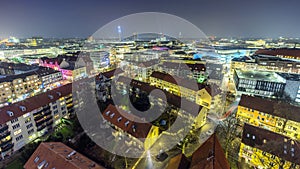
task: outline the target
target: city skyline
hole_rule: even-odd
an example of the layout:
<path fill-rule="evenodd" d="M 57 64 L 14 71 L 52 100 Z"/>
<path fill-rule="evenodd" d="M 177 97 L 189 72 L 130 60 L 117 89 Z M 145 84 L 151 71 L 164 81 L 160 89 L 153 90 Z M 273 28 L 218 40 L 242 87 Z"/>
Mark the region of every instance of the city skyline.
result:
<path fill-rule="evenodd" d="M 116 19 L 130 14 L 142 12 L 159 12 L 172 14 L 187 20 L 195 25 L 204 32 L 208 36 L 214 35 L 220 37 L 255 37 L 259 38 L 294 37 L 300 37 L 300 33 L 297 30 L 299 23 L 295 22 L 300 13 L 297 9 L 300 3 L 294 0 L 289 2 L 279 1 L 262 1 L 241 2 L 234 0 L 225 2 L 219 1 L 193 1 L 185 2 L 176 0 L 171 3 L 167 1 L 155 1 L 148 2 L 136 1 L 124 2 L 115 0 L 107 2 L 95 1 L 84 2 L 76 1 L 53 1 L 49 2 L 32 0 L 24 2 L 20 1 L 5 1 L 1 2 L 0 13 L 0 17 L 1 29 L 0 38 L 5 38 L 12 36 L 23 38 L 34 36 L 38 36 L 58 38 L 67 38 L 74 37 L 85 38 L 91 35 L 104 25 Z"/>

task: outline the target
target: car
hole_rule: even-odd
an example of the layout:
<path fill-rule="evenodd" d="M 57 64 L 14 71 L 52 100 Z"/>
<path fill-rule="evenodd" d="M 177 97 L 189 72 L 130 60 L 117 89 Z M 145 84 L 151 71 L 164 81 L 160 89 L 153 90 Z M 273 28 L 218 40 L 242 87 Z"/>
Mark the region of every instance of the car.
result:
<path fill-rule="evenodd" d="M 156 160 L 161 162 L 168 158 L 168 154 L 162 150 L 161 149 L 158 155 L 156 155 Z"/>

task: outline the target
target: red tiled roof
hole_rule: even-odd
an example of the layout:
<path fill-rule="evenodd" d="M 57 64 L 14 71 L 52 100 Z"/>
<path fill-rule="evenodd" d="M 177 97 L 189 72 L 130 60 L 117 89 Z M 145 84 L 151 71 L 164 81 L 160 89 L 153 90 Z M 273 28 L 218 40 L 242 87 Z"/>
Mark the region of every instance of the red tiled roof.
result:
<path fill-rule="evenodd" d="M 72 93 L 72 84 L 69 84 L 62 86 L 46 92 L 29 98 L 22 101 L 18 102 L 12 104 L 1 108 L 0 111 L 0 124 L 3 124 L 11 120 L 21 116 L 27 113 L 44 106 L 59 99 L 60 98 L 68 95 Z M 7 113 L 7 111 L 11 111 L 14 114 L 11 118 Z M 24 111 L 21 110 L 20 106 L 23 106 L 27 109 Z"/>
<path fill-rule="evenodd" d="M 216 134 L 213 134 L 210 138 L 201 145 L 192 155 L 192 158 L 190 163 L 187 158 L 182 154 L 180 154 L 172 158 L 169 162 L 167 169 L 189 169 L 187 168 L 194 169 L 229 169 L 230 167 L 222 148 L 217 138 Z"/>
<path fill-rule="evenodd" d="M 286 160 L 297 164 L 300 165 L 300 146 L 299 148 L 300 143 L 299 141 L 293 140 L 284 136 L 261 128 L 249 125 L 246 123 L 244 126 L 243 130 L 242 143 L 257 148 Z M 293 148 L 293 151 L 290 150 Z M 286 152 L 284 151 L 286 148 Z M 265 144 L 264 142 L 265 139 Z"/>
<path fill-rule="evenodd" d="M 299 59 L 300 55 L 300 49 L 288 48 L 281 48 L 277 49 L 260 49 L 255 52 L 255 54 L 271 55 L 274 56 L 280 55 L 287 56 L 291 56 L 298 57 Z"/>
<path fill-rule="evenodd" d="M 216 135 L 217 134 L 214 134 L 194 152 L 192 156 L 191 169 L 229 169 L 230 167 L 223 150 L 220 144 Z"/>
<path fill-rule="evenodd" d="M 188 160 L 185 156 L 186 155 L 180 154 L 176 155 L 175 157 L 171 158 L 166 169 L 188 169 L 189 167 L 190 162 Z"/>
<path fill-rule="evenodd" d="M 34 169 L 38 168 L 38 165 L 40 165 L 44 164 L 42 168 L 46 168 L 45 166 L 50 169 L 56 168 L 57 169 L 105 169 L 105 168 L 97 164 L 83 155 L 77 152 L 75 154 L 75 151 L 69 147 L 60 142 L 47 142 L 49 143 L 44 142 L 43 144 L 42 142 L 31 156 L 24 166 L 25 169 Z M 38 161 L 36 163 L 35 161 L 38 157 Z M 69 155 L 73 152 L 74 153 L 73 155 Z M 70 156 L 68 159 L 68 155 Z"/>
<path fill-rule="evenodd" d="M 105 110 L 102 114 L 103 118 L 105 119 L 114 125 L 121 129 L 125 132 L 135 137 L 136 138 L 141 139 L 146 138 L 150 130 L 151 130 L 152 124 L 147 122 L 142 122 L 144 121 L 140 118 L 132 114 L 130 114 L 120 109 L 118 109 L 113 105 L 110 104 Z"/>
<path fill-rule="evenodd" d="M 239 106 L 241 106 L 252 109 L 257 110 L 261 112 L 267 113 L 272 115 L 291 120 L 298 122 L 300 122 L 300 107 L 296 106 L 280 101 L 273 100 L 259 97 L 255 97 L 246 95 L 242 95 L 239 104 Z"/>

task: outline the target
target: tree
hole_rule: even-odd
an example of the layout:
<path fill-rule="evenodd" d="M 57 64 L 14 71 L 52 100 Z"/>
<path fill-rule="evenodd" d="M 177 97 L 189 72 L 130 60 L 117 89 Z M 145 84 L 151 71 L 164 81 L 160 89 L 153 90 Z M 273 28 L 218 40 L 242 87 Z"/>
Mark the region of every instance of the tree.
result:
<path fill-rule="evenodd" d="M 39 142 L 32 142 L 24 146 L 24 148 L 22 148 L 21 157 L 20 155 L 20 160 L 24 163 L 28 162 L 27 161 L 31 156 L 39 145 L 41 143 Z"/>
<path fill-rule="evenodd" d="M 270 168 L 289 169 L 294 169 L 296 168 L 296 164 L 291 163 L 276 156 L 273 154 L 278 154 L 278 152 L 282 152 L 281 156 L 282 155 L 284 156 L 281 143 L 276 140 L 271 140 L 263 144 L 255 146 L 256 149 L 253 152 L 253 156 L 257 159 L 255 162 L 266 168 Z M 295 155 L 295 162 L 297 157 Z"/>

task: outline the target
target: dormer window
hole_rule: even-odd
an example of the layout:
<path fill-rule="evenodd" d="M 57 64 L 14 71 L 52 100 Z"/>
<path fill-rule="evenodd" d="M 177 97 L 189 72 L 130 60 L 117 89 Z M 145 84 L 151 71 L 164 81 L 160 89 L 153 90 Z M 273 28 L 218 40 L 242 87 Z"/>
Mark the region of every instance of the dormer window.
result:
<path fill-rule="evenodd" d="M 110 116 L 110 118 L 113 118 L 115 114 L 116 113 L 112 113 Z"/>
<path fill-rule="evenodd" d="M 122 117 L 119 117 L 117 120 L 119 123 L 122 119 Z"/>
<path fill-rule="evenodd" d="M 136 132 L 136 126 L 134 125 L 132 125 L 132 128 L 133 132 Z"/>
<path fill-rule="evenodd" d="M 107 111 L 105 114 L 108 116 L 110 113 L 110 111 Z"/>
<path fill-rule="evenodd" d="M 126 128 L 129 124 L 129 121 L 126 121 L 125 124 Z"/>
<path fill-rule="evenodd" d="M 19 106 L 20 110 L 24 112 L 26 111 L 26 107 L 24 106 Z"/>
<path fill-rule="evenodd" d="M 51 99 L 55 98 L 51 95 L 48 95 L 49 100 L 50 99 Z"/>

